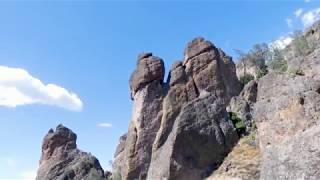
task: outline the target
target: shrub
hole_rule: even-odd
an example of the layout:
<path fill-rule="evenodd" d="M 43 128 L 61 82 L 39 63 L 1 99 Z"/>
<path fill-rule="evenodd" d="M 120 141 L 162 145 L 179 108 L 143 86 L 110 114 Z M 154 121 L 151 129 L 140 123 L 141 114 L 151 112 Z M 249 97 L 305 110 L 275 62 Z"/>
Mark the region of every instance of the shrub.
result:
<path fill-rule="evenodd" d="M 246 74 L 240 77 L 240 81 L 243 85 L 243 86 L 250 82 L 252 80 L 254 80 L 254 76 L 253 76 L 249 74 Z"/>
<path fill-rule="evenodd" d="M 277 60 L 272 60 L 270 63 L 270 68 L 273 70 L 281 72 L 286 72 L 288 68 L 287 61 L 283 59 L 275 59 Z"/>
<path fill-rule="evenodd" d="M 245 134 L 246 128 L 245 124 L 244 123 L 241 118 L 240 118 L 236 115 L 237 114 L 233 112 L 229 112 L 229 117 L 234 125 L 238 134 L 238 135 L 242 135 Z"/>
<path fill-rule="evenodd" d="M 308 54 L 314 50 L 315 48 L 315 43 L 313 42 L 309 42 L 308 44 L 308 41 L 301 31 L 296 31 L 293 35 L 292 47 L 293 47 L 294 52 L 295 56 L 304 56 Z"/>

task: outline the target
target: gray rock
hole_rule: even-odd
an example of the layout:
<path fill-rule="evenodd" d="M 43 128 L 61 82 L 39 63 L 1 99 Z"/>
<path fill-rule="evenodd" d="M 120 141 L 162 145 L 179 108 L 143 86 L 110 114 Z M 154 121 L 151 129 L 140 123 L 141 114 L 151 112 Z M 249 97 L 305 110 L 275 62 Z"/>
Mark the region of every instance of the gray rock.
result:
<path fill-rule="evenodd" d="M 131 76 L 130 81 L 131 97 L 133 98 L 134 97 L 136 92 L 140 90 L 153 81 L 158 81 L 159 83 L 163 83 L 164 75 L 165 72 L 163 60 L 157 57 L 153 56 L 152 56 L 151 52 L 146 54 L 139 55 L 139 57 L 137 67 Z"/>
<path fill-rule="evenodd" d="M 238 137 L 233 125 L 229 120 L 223 104 L 224 102 L 220 99 L 212 95 L 202 99 L 199 98 L 192 101 L 182 108 L 179 116 L 175 120 L 172 130 L 164 144 L 155 151 L 153 151 L 151 164 L 149 170 L 147 179 L 153 180 L 155 179 L 195 180 L 207 177 L 212 170 L 216 169 L 221 162 L 237 141 Z"/>
<path fill-rule="evenodd" d="M 306 180 L 318 180 L 320 177 L 320 155 L 320 126 L 313 126 L 313 127 L 306 130 L 306 131 L 296 135 L 289 140 L 284 142 L 280 145 L 271 147 L 266 150 L 263 156 L 263 164 L 261 168 L 261 180 L 267 180 L 271 179 L 278 180 L 293 180 L 297 179 Z"/>
<path fill-rule="evenodd" d="M 316 125 L 319 121 L 320 113 L 319 109 L 320 101 L 320 96 L 317 92 L 320 86 L 320 81 L 317 81 L 309 77 L 303 76 L 297 76 L 284 74 L 270 73 L 264 77 L 259 81 L 257 103 L 255 104 L 254 117 L 258 127 L 261 149 L 263 149 L 269 145 L 277 145 L 312 126 Z"/>
<path fill-rule="evenodd" d="M 100 165 L 99 161 L 95 157 L 88 153 L 80 151 L 77 147 L 76 142 L 77 136 L 69 129 L 61 125 L 56 128 L 56 132 L 50 129 L 48 133 L 45 137 L 43 141 L 42 148 L 42 154 L 39 168 L 37 174 L 36 180 L 93 180 L 91 179 L 101 180 L 105 179 L 104 172 Z"/>
<path fill-rule="evenodd" d="M 113 170 L 120 173 L 123 180 L 145 179 L 151 158 L 152 145 L 155 138 L 160 125 L 162 114 L 162 103 L 164 91 L 163 85 L 162 81 L 158 80 L 153 80 L 135 92 L 133 97 L 134 101 L 132 118 L 125 143 L 125 147 L 121 156 L 118 155 L 117 159 L 115 161 L 115 167 L 118 168 Z M 136 81 L 132 81 L 133 85 Z M 139 64 L 137 68 L 140 68 Z M 141 72 L 145 72 L 142 69 Z M 138 71 L 136 69 L 135 73 Z"/>
<path fill-rule="evenodd" d="M 163 114 L 160 127 L 153 145 L 152 158 L 148 174 L 148 179 L 200 179 L 204 177 L 218 165 L 237 140 L 238 137 L 232 124 L 229 120 L 225 108 L 231 97 L 238 94 L 240 90 L 240 84 L 237 79 L 235 73 L 235 67 L 231 58 L 225 55 L 223 51 L 216 49 L 213 44 L 201 38 L 197 38 L 188 44 L 185 53 L 185 59 L 183 63 L 177 62 L 171 67 L 169 82 L 170 87 L 166 96 L 163 102 Z M 204 146 L 196 143 L 201 142 Z M 185 150 L 186 145 L 189 150 Z M 189 127 L 184 129 L 181 127 Z"/>
<path fill-rule="evenodd" d="M 239 95 L 232 98 L 228 107 L 227 106 L 227 111 L 230 112 L 235 113 L 244 123 L 246 127 L 246 132 L 248 135 L 252 129 L 254 125 L 253 119 L 252 116 L 254 103 L 256 102 L 257 94 L 257 88 L 258 84 L 257 81 L 253 80 L 248 83 L 244 88 Z"/>
<path fill-rule="evenodd" d="M 320 81 L 308 76 L 301 76 L 284 74 L 270 73 L 264 77 L 259 81 L 257 103 L 255 104 L 254 117 L 257 124 L 261 149 L 263 154 L 261 173 L 261 178 L 266 180 L 273 179 L 319 179 L 320 177 L 317 172 L 319 161 L 317 157 L 320 152 L 318 147 L 319 135 L 318 129 L 320 120 L 320 95 L 318 91 L 320 87 Z"/>
<path fill-rule="evenodd" d="M 231 58 L 222 51 L 217 49 L 212 43 L 201 38 L 196 38 L 188 44 L 185 53 L 185 58 L 183 62 L 176 62 L 171 68 L 167 82 L 163 83 L 164 68 L 162 60 L 149 54 L 140 56 L 137 67 L 131 77 L 130 84 L 132 97 L 134 101 L 133 113 L 125 144 L 124 150 L 121 152 L 123 145 L 119 144 L 115 161 L 114 171 L 121 172 L 122 179 L 126 180 L 163 179 L 200 179 L 206 176 L 221 163 L 223 159 L 237 141 L 238 137 L 235 129 L 225 109 L 232 96 L 239 94 L 241 86 L 236 76 L 235 66 Z"/>
<path fill-rule="evenodd" d="M 201 37 L 196 37 L 198 38 L 195 38 L 190 42 L 187 44 L 187 48 L 185 50 L 184 54 L 184 58 L 185 64 L 187 60 L 199 55 L 207 51 L 208 50 L 212 49 L 214 47 L 212 43 L 208 41 Z"/>

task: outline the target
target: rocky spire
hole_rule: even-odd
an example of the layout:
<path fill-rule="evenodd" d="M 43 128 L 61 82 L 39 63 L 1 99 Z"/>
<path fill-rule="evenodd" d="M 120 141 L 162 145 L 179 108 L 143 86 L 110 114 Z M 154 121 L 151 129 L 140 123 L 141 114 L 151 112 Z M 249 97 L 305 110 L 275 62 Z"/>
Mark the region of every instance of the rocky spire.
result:
<path fill-rule="evenodd" d="M 42 153 L 39 167 L 36 180 L 52 180 L 56 179 L 73 180 L 90 180 L 93 178 L 99 180 L 104 180 L 104 172 L 100 165 L 99 161 L 95 157 L 88 153 L 80 151 L 77 147 L 76 143 L 77 135 L 69 129 L 60 124 L 56 128 L 56 130 L 50 129 L 46 136 L 44 137 L 42 145 Z"/>
<path fill-rule="evenodd" d="M 225 108 L 231 97 L 240 93 L 240 86 L 235 73 L 235 66 L 230 57 L 226 56 L 224 52 L 218 49 L 210 42 L 202 38 L 196 38 L 187 45 L 184 54 L 184 60 L 174 63 L 171 68 L 167 82 L 163 83 L 164 75 L 164 62 L 159 58 L 154 56 L 150 53 L 139 54 L 137 66 L 130 79 L 130 86 L 132 98 L 134 102 L 132 120 L 125 141 L 121 140 L 119 147 L 116 156 L 115 171 L 120 172 L 123 180 L 140 179 L 189 179 L 202 179 L 208 170 L 215 168 L 215 164 L 219 164 L 238 139 L 237 133 L 228 118 Z M 207 158 L 202 159 L 199 154 Z"/>

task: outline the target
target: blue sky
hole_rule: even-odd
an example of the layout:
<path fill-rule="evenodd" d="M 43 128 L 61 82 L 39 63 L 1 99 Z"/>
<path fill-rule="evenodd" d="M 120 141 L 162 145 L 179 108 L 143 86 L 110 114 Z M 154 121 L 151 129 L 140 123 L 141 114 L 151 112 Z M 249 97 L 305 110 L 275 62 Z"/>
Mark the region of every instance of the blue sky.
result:
<path fill-rule="evenodd" d="M 280 38 L 285 39 L 288 34 L 295 29 L 301 29 L 320 17 L 320 3 L 315 0 L 277 1 L 236 1 L 208 1 L 196 2 L 188 1 L 168 2 L 136 2 L 132 1 L 120 2 L 101 1 L 97 2 L 44 2 L 0 2 L 0 11 L 0 80 L 0 138 L 1 142 L 0 155 L 0 180 L 29 180 L 36 170 L 40 156 L 42 139 L 49 129 L 62 123 L 78 134 L 78 147 L 92 153 L 98 158 L 105 169 L 109 166 L 108 161 L 112 159 L 120 135 L 126 132 L 130 120 L 132 103 L 130 99 L 128 82 L 130 74 L 134 70 L 137 56 L 140 52 L 149 51 L 164 59 L 167 69 L 174 61 L 182 59 L 184 47 L 193 37 L 202 36 L 210 40 L 229 54 L 234 55 L 234 49 L 248 50 L 253 44 L 261 42 L 272 42 Z M 105 127 L 99 127 L 102 122 Z"/>

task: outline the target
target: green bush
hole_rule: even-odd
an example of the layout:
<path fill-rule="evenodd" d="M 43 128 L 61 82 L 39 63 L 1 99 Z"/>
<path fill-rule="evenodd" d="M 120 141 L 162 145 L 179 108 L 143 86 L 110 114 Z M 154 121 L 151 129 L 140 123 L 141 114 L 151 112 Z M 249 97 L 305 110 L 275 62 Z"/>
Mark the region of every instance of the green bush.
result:
<path fill-rule="evenodd" d="M 246 127 L 242 119 L 237 116 L 236 113 L 232 112 L 229 112 L 229 117 L 234 125 L 236 129 L 238 134 L 241 135 L 243 135 L 245 133 L 246 129 Z"/>
<path fill-rule="evenodd" d="M 254 76 L 253 76 L 249 74 L 246 74 L 240 77 L 240 82 L 244 85 L 245 85 L 251 81 L 252 80 L 254 80 Z"/>

